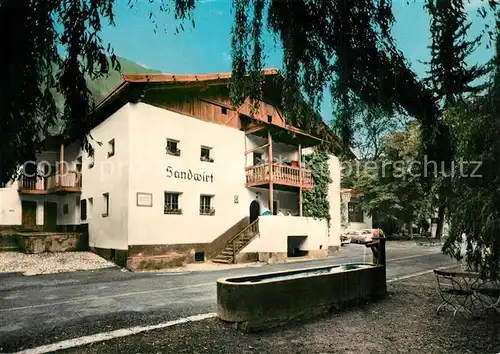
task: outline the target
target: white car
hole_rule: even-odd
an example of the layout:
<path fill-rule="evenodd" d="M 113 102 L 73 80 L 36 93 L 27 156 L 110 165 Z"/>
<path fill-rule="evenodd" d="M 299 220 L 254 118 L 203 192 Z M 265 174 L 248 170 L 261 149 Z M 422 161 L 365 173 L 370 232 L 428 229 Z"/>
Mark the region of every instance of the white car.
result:
<path fill-rule="evenodd" d="M 343 245 L 351 243 L 351 235 L 348 234 L 350 233 L 342 233 L 340 237 L 341 245 Z"/>
<path fill-rule="evenodd" d="M 356 243 L 367 243 L 372 241 L 373 239 L 373 234 L 372 229 L 362 229 L 364 230 L 352 231 L 349 232 L 351 237 L 351 242 Z"/>

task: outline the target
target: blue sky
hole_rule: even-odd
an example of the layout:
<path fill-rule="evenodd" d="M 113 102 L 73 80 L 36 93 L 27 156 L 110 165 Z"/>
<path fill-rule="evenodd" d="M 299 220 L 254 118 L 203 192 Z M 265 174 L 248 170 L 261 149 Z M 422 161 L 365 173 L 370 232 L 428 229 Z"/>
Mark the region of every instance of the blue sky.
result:
<path fill-rule="evenodd" d="M 132 11 L 127 5 L 128 0 L 117 0 L 115 27 L 104 27 L 102 34 L 103 40 L 112 44 L 116 54 L 150 68 L 172 73 L 195 73 L 231 71 L 230 52 L 230 34 L 233 16 L 230 0 L 199 0 L 194 15 L 196 27 L 184 23 L 185 31 L 175 34 L 175 24 L 170 15 L 163 13 L 158 14 L 157 22 L 161 28 L 154 34 L 154 27 L 147 12 L 155 6 L 144 0 L 138 0 Z M 425 75 L 425 65 L 419 62 L 428 60 L 429 52 L 427 47 L 429 43 L 429 18 L 423 9 L 423 1 L 419 1 L 393 0 L 393 9 L 396 20 L 393 30 L 393 34 L 400 48 L 411 63 L 414 70 L 420 75 Z M 271 36 L 266 35 L 266 67 L 281 67 L 281 53 Z M 476 16 L 476 10 L 480 0 L 470 0 L 468 7 L 473 23 L 471 35 L 479 33 L 484 22 Z M 491 54 L 483 47 L 476 51 L 470 59 L 471 62 L 483 62 L 489 59 Z M 331 106 L 326 98 L 322 106 L 321 112 L 325 120 L 331 120 Z"/>

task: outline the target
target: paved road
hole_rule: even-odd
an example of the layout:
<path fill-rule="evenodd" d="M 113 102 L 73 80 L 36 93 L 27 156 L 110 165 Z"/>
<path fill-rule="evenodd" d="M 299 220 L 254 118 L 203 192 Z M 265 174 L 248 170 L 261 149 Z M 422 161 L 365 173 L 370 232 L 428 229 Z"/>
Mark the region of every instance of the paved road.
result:
<path fill-rule="evenodd" d="M 344 263 L 351 262 L 371 261 L 371 252 L 362 246 L 348 245 L 339 253 L 334 254 L 325 259 L 306 262 L 296 262 L 256 268 L 243 268 L 220 271 L 184 273 L 132 273 L 114 269 L 91 272 L 81 272 L 27 277 L 18 275 L 0 275 L 0 352 L 9 352 L 38 346 L 63 340 L 120 328 L 157 323 L 202 313 L 215 312 L 216 287 L 215 280 L 224 277 Z M 389 242 L 387 253 L 387 277 L 390 279 L 435 268 L 454 264 L 449 258 L 440 254 L 438 247 L 420 246 L 410 243 Z"/>

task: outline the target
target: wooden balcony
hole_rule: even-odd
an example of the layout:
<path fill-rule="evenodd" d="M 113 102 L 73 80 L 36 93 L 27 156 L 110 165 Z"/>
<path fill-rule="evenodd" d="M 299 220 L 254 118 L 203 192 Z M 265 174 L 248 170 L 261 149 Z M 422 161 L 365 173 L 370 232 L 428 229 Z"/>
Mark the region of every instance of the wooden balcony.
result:
<path fill-rule="evenodd" d="M 273 163 L 272 165 L 266 164 L 248 167 L 246 169 L 246 187 L 267 185 L 271 181 L 269 171 L 271 165 L 272 171 L 272 181 L 274 184 L 295 187 L 301 187 L 307 190 L 312 190 L 313 186 L 313 178 L 310 170 L 293 167 L 277 163 Z M 300 172 L 302 172 L 302 177 L 301 179 Z"/>
<path fill-rule="evenodd" d="M 18 189 L 20 193 L 27 194 L 48 194 L 55 193 L 59 194 L 70 193 L 77 193 L 81 192 L 81 174 L 76 171 L 69 171 L 62 174 L 58 173 L 47 177 L 27 178 L 21 178 L 19 181 Z"/>

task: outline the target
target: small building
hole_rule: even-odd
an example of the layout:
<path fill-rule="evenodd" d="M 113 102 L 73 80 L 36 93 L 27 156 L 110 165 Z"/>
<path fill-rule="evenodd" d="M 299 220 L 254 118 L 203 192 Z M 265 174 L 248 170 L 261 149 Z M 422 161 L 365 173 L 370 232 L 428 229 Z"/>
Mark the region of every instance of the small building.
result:
<path fill-rule="evenodd" d="M 257 260 L 266 261 L 280 261 L 295 255 L 326 257 L 329 249 L 340 247 L 340 164 L 336 156 L 331 155 L 329 162 L 331 181 L 328 193 L 331 221 L 304 216 L 302 197 L 315 186 L 312 172 L 304 164 L 303 154 L 316 150 L 326 140 L 291 125 L 278 109 L 279 73 L 273 69 L 263 70 L 265 81 L 263 97 L 256 111 L 248 100 L 238 108 L 230 103 L 228 85 L 230 73 L 191 75 L 153 74 L 124 74 L 122 83 L 101 102 L 93 115 L 90 133 L 92 148 L 87 152 L 82 150 L 80 142 L 59 136 L 47 139 L 44 149 L 34 161 L 23 166 L 23 177 L 0 190 L 0 225 L 20 227 L 25 230 L 65 231 L 87 228 L 90 249 L 132 269 L 179 266 L 185 263 L 210 260 L 226 263 Z"/>
<path fill-rule="evenodd" d="M 341 194 L 341 204 L 342 232 L 357 231 L 365 229 L 372 229 L 373 225 L 372 221 L 372 217 L 363 211 L 361 203 L 362 193 L 356 189 L 352 189 L 342 188 L 340 192 Z"/>

